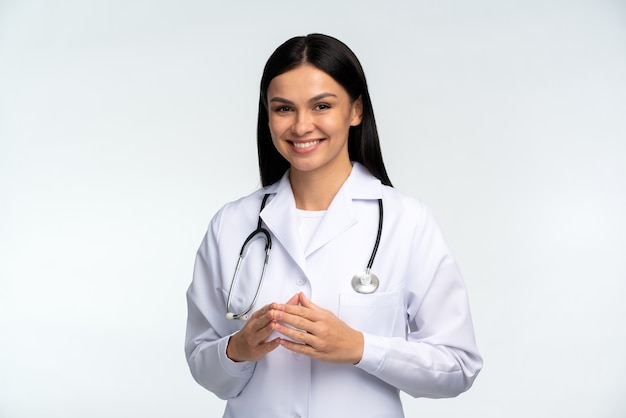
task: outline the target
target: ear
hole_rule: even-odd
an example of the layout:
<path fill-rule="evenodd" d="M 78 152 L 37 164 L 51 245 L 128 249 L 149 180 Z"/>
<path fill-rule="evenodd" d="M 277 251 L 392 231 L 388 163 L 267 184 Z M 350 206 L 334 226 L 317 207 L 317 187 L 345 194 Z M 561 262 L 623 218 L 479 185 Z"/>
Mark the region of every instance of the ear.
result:
<path fill-rule="evenodd" d="M 362 122 L 363 112 L 363 107 L 362 96 L 359 96 L 352 104 L 352 109 L 350 125 L 353 126 L 357 126 Z"/>

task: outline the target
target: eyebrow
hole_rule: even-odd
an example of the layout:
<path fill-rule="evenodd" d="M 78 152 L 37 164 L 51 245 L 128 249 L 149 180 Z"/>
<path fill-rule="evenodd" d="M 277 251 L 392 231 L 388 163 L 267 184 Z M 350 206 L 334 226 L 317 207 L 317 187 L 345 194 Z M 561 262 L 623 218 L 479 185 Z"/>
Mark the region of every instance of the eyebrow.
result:
<path fill-rule="evenodd" d="M 336 95 L 332 93 L 326 92 L 327 93 L 322 93 L 317 95 L 313 97 L 308 100 L 309 104 L 325 98 L 330 97 L 337 97 Z M 275 102 L 287 104 L 291 105 L 295 104 L 293 102 L 287 99 L 280 97 L 273 97 L 268 101 L 271 102 Z"/>

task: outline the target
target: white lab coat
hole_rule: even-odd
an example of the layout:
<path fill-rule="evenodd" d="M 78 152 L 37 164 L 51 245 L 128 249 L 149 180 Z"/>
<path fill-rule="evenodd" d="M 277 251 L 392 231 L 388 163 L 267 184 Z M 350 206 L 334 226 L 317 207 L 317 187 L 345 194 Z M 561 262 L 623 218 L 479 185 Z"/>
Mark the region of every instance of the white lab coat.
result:
<path fill-rule="evenodd" d="M 192 374 L 201 385 L 228 401 L 224 417 L 297 417 L 318 418 L 341 417 L 403 417 L 399 389 L 413 396 L 434 398 L 455 396 L 470 387 L 482 366 L 482 360 L 477 350 L 465 286 L 457 265 L 428 209 L 416 199 L 404 196 L 391 187 L 384 186 L 361 165 L 354 163 L 352 172 L 333 200 L 306 249 L 302 247 L 297 229 L 298 215 L 287 174 L 278 182 L 224 206 L 215 216 L 198 251 L 192 281 L 187 294 L 188 318 L 185 351 Z M 271 302 L 285 302 L 301 290 L 316 304 L 337 314 L 343 321 L 364 334 L 364 354 L 359 364 L 333 364 L 314 360 L 279 347 L 256 362 L 233 362 L 225 354 L 229 337 L 244 325 L 243 321 L 226 319 L 226 302 L 237 259 L 244 240 L 257 226 L 262 196 L 268 192 L 271 196 L 260 215 L 273 240 L 266 277 L 253 311 Z M 263 242 L 250 251 L 240 274 L 231 311 L 239 312 L 247 308 L 254 294 L 263 262 Z M 378 198 L 383 198 L 384 219 L 381 243 L 371 271 L 380 278 L 380 288 L 373 294 L 358 294 L 351 287 L 351 277 L 366 267 L 378 232 Z"/>

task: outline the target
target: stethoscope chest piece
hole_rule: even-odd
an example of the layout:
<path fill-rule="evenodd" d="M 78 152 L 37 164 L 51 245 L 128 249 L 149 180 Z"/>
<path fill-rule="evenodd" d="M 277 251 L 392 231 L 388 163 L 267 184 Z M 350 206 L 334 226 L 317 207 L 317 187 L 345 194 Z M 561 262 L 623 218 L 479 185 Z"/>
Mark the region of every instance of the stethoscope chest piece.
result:
<path fill-rule="evenodd" d="M 351 283 L 354 290 L 359 293 L 365 294 L 369 294 L 375 292 L 379 286 L 379 280 L 376 275 L 368 272 L 361 272 L 356 274 L 352 279 Z"/>
<path fill-rule="evenodd" d="M 357 293 L 366 294 L 370 294 L 376 291 L 379 286 L 379 280 L 377 276 L 371 273 L 371 269 L 380 243 L 383 223 L 383 204 L 382 199 L 378 199 L 379 213 L 379 221 L 376 239 L 366 270 L 364 272 L 360 272 L 354 275 L 351 282 L 353 288 Z"/>

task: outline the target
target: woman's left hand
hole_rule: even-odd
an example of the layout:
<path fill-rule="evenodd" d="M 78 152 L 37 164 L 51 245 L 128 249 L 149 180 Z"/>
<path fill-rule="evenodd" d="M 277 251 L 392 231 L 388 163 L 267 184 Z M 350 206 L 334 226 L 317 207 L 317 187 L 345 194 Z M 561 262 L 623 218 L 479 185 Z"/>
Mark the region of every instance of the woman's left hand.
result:
<path fill-rule="evenodd" d="M 302 293 L 298 293 L 285 304 L 276 304 L 271 312 L 272 317 L 279 323 L 275 325 L 275 330 L 292 340 L 280 339 L 280 345 L 294 352 L 306 355 L 314 359 L 333 362 L 357 364 L 362 359 L 364 340 L 362 333 L 350 327 L 333 313 L 314 304 Z"/>

